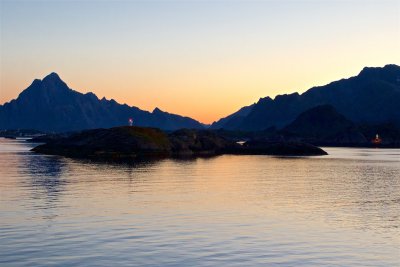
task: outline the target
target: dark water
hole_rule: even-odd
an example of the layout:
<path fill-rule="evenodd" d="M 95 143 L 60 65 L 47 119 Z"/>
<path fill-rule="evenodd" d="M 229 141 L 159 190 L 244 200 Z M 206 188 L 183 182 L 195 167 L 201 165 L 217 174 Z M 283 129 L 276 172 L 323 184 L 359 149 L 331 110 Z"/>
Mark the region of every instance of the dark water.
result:
<path fill-rule="evenodd" d="M 213 158 L 182 161 L 170 160 L 139 164 L 135 166 L 96 164 L 57 157 L 33 154 L 27 150 L 32 146 L 22 141 L 0 139 L 0 266 L 275 266 L 400 266 L 400 150 L 326 148 L 330 156 L 311 158 L 278 158 L 266 156 L 222 156 Z"/>

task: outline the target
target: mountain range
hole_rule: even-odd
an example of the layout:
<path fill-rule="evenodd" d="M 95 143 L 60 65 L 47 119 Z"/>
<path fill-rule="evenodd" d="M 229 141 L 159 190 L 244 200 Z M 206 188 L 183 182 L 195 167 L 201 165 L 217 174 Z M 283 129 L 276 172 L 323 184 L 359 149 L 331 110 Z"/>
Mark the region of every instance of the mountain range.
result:
<path fill-rule="evenodd" d="M 168 113 L 156 108 L 151 112 L 145 111 L 133 106 L 118 103 L 114 100 L 100 99 L 93 93 L 82 94 L 69 88 L 60 78 L 56 73 L 51 73 L 42 80 L 37 79 L 17 97 L 18 98 L 0 106 L 0 129 L 34 129 L 47 132 L 59 132 L 98 128 L 108 128 L 116 126 L 127 125 L 129 118 L 133 118 L 135 125 L 140 126 L 160 128 L 166 130 L 173 130 L 184 128 L 203 129 L 204 125 L 197 121 L 188 117 Z"/>
<path fill-rule="evenodd" d="M 301 94 L 298 93 L 279 95 L 273 99 L 269 97 L 262 98 L 256 103 L 243 107 L 236 112 L 212 124 L 209 128 L 247 132 L 255 132 L 273 129 L 290 133 L 293 129 L 304 130 L 319 124 L 322 130 L 344 127 L 350 125 L 363 126 L 384 125 L 394 126 L 397 130 L 400 126 L 400 67 L 392 64 L 381 67 L 366 67 L 356 76 L 346 79 L 338 80 L 323 86 L 314 87 Z M 135 126 L 154 127 L 166 130 L 175 130 L 183 128 L 202 129 L 209 127 L 191 118 L 169 113 L 156 108 L 151 112 L 145 111 L 133 106 L 118 103 L 114 100 L 100 99 L 93 93 L 82 94 L 69 88 L 56 73 L 51 73 L 42 80 L 37 79 L 14 100 L 0 106 L 0 129 L 33 129 L 48 132 L 57 132 L 76 131 L 85 129 L 104 128 L 127 125 L 129 118 L 133 118 Z M 327 116 L 320 117 L 318 122 L 314 121 L 319 118 L 313 113 L 321 113 Z M 324 108 L 313 109 L 320 106 Z"/>
<path fill-rule="evenodd" d="M 219 129 L 249 131 L 261 131 L 272 127 L 281 129 L 293 122 L 302 112 L 320 105 L 331 105 L 339 113 L 343 115 L 349 120 L 357 124 L 366 124 L 375 125 L 385 123 L 400 125 L 400 67 L 396 65 L 393 64 L 382 67 L 366 67 L 357 76 L 336 81 L 323 86 L 314 87 L 301 94 L 295 93 L 291 94 L 279 95 L 272 99 L 269 97 L 261 98 L 257 103 L 243 108 L 227 117 L 221 119 L 211 125 L 211 129 Z"/>

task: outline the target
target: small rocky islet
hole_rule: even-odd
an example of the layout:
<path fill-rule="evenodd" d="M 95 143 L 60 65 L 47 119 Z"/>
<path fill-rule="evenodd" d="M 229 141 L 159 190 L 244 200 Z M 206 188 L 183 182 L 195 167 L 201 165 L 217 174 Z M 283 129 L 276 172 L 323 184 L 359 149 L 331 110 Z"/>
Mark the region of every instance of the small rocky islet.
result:
<path fill-rule="evenodd" d="M 247 141 L 241 144 L 220 135 L 214 131 L 202 130 L 195 130 L 183 129 L 168 133 L 156 128 L 151 128 L 131 126 L 125 126 L 106 129 L 99 129 L 87 130 L 67 136 L 63 136 L 47 138 L 42 137 L 36 140 L 46 142 L 32 149 L 32 151 L 39 153 L 53 155 L 59 155 L 74 158 L 80 158 L 98 160 L 108 160 L 113 161 L 155 158 L 180 157 L 190 157 L 213 156 L 225 154 L 252 155 L 300 156 L 307 156 L 328 155 L 325 151 L 320 148 L 309 144 L 297 142 L 270 142 L 259 140 L 253 140 Z"/>

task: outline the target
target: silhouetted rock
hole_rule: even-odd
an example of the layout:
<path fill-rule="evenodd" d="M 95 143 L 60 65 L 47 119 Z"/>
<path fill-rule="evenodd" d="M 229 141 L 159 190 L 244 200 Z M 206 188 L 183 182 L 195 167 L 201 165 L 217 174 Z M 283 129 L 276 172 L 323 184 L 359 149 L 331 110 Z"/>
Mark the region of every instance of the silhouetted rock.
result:
<path fill-rule="evenodd" d="M 47 143 L 53 141 L 59 140 L 59 139 L 67 137 L 71 135 L 73 133 L 54 133 L 52 134 L 45 134 L 38 136 L 36 136 L 30 139 L 26 140 L 27 142 L 34 143 Z"/>
<path fill-rule="evenodd" d="M 109 160 L 113 161 L 124 160 L 134 160 L 164 157 L 186 157 L 211 156 L 225 154 L 247 154 L 296 155 L 323 155 L 325 153 L 313 146 L 299 143 L 282 143 L 278 144 L 249 142 L 242 146 L 211 131 L 201 130 L 179 130 L 168 134 L 158 129 L 153 128 L 131 127 L 117 127 L 109 129 L 103 129 L 87 130 L 67 137 L 50 140 L 45 144 L 35 147 L 33 151 L 46 154 L 60 155 L 75 158 L 82 158 L 98 160 Z"/>
<path fill-rule="evenodd" d="M 244 143 L 242 151 L 238 151 L 244 154 L 258 154 L 262 155 L 293 156 L 309 156 L 328 155 L 325 151 L 320 148 L 310 144 L 298 142 L 272 142 L 260 140 L 255 140 L 253 141 L 248 141 Z"/>
<path fill-rule="evenodd" d="M 108 100 L 103 97 L 100 101 L 95 94 L 91 93 L 82 94 L 69 88 L 60 78 L 56 73 L 51 73 L 42 80 L 37 79 L 14 100 L 10 102 L 0 106 L 0 129 L 35 129 L 48 132 L 59 132 L 83 130 L 83 129 L 104 128 L 127 125 L 128 118 L 133 118 L 134 124 L 139 126 L 154 127 L 169 130 L 174 130 L 182 128 L 205 128 L 202 124 L 197 121 L 190 118 L 164 112 L 159 109 L 155 109 L 152 113 L 137 108 L 119 104 L 114 99 Z"/>
<path fill-rule="evenodd" d="M 169 138 L 171 142 L 172 150 L 173 154 L 184 156 L 197 155 L 216 155 L 225 153 L 227 148 L 234 148 L 238 146 L 235 142 L 227 139 L 219 135 L 214 132 L 206 130 L 194 130 L 182 129 L 169 134 Z"/>
<path fill-rule="evenodd" d="M 88 130 L 73 134 L 69 137 L 52 140 L 45 144 L 35 147 L 33 151 L 45 154 L 61 155 L 76 158 L 105 159 L 115 160 L 124 159 L 131 159 L 143 157 L 159 157 L 169 155 L 171 148 L 167 135 L 159 129 L 152 128 L 132 127 L 127 126 L 108 129 L 100 129 Z"/>

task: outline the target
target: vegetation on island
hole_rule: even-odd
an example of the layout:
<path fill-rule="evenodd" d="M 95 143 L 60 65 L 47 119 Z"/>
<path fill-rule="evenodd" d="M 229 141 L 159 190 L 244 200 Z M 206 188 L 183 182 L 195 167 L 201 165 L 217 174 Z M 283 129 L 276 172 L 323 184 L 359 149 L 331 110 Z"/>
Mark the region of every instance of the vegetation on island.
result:
<path fill-rule="evenodd" d="M 187 157 L 210 156 L 225 154 L 258 154 L 291 156 L 301 156 L 326 155 L 326 152 L 319 148 L 308 144 L 289 142 L 291 143 L 276 142 L 250 141 L 240 144 L 231 139 L 226 138 L 214 131 L 202 130 L 192 130 L 184 129 L 168 133 L 162 131 L 159 129 L 129 126 L 104 129 L 88 130 L 73 134 L 67 137 L 63 137 L 48 139 L 46 143 L 33 148 L 33 151 L 45 154 L 60 155 L 75 158 L 80 158 L 112 160 L 123 160 L 170 157 Z"/>

